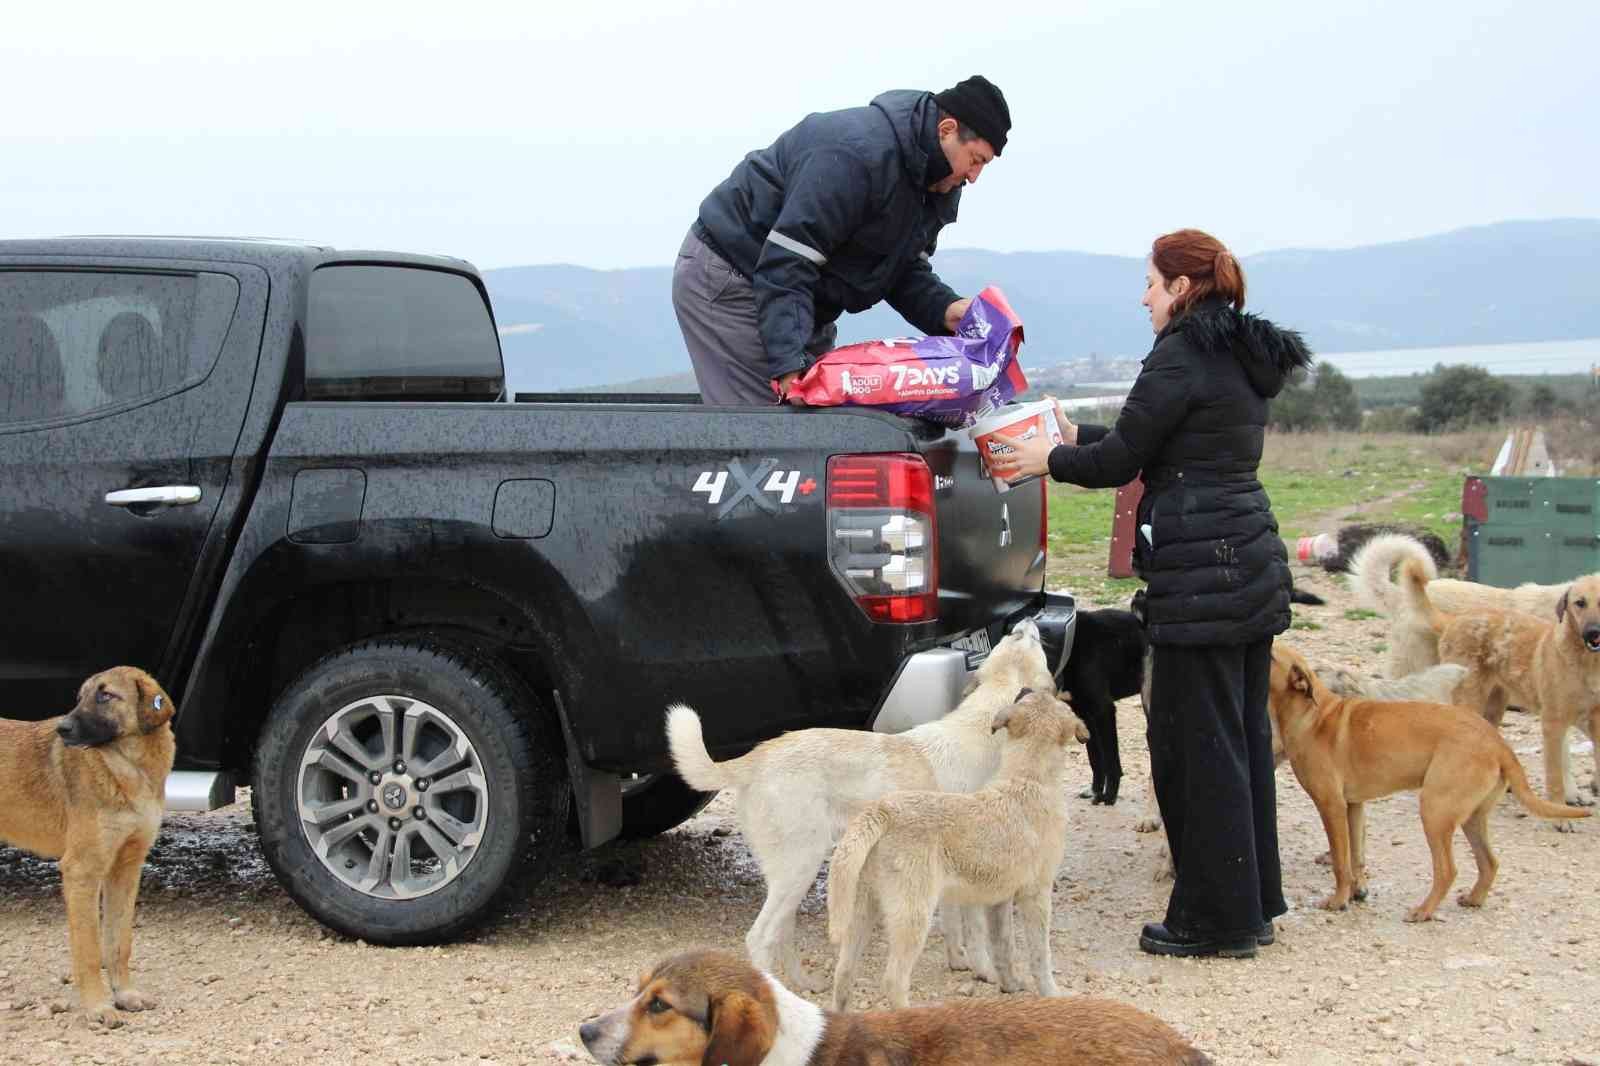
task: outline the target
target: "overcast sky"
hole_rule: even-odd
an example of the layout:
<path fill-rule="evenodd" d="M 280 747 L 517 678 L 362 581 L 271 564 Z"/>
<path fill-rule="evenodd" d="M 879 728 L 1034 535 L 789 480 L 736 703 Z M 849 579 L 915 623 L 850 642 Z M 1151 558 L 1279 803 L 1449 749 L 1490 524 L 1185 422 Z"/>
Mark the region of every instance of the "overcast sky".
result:
<path fill-rule="evenodd" d="M 1005 155 L 968 192 L 943 246 L 1143 254 L 1154 234 L 1186 224 L 1210 229 L 1242 254 L 1283 247 L 1349 247 L 1512 218 L 1600 217 L 1599 2 L 1336 2 L 834 3 L 637 2 L 368 4 L 282 0 L 268 5 L 155 3 L 8 5 L 0 51 L 0 237 L 105 232 L 290 236 L 346 246 L 451 253 L 485 268 L 556 261 L 610 268 L 669 263 L 700 200 L 746 151 L 766 144 L 807 112 L 862 105 L 887 88 L 941 89 L 982 72 L 1005 91 L 1015 123 Z"/>

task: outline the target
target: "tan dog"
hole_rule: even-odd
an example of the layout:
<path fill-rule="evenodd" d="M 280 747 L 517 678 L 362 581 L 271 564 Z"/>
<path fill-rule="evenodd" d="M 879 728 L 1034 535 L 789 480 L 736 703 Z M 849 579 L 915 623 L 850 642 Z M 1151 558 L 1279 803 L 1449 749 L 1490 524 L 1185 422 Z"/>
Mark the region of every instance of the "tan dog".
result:
<path fill-rule="evenodd" d="M 803 972 L 794 943 L 797 910 L 850 818 L 870 802 L 893 790 L 918 789 L 968 793 L 987 783 L 999 765 L 1002 739 L 991 729 L 996 714 L 1013 701 L 1021 688 L 1053 689 L 1053 681 L 1036 624 L 1029 618 L 1017 624 L 984 659 L 962 704 L 942 718 L 893 735 L 853 729 L 814 728 L 794 731 L 764 742 L 744 756 L 715 763 L 707 752 L 698 713 L 682 704 L 669 708 L 665 730 L 676 768 L 688 785 L 701 791 L 732 790 L 742 831 L 768 883 L 765 903 L 745 939 L 750 958 L 759 968 L 782 973 L 791 986 L 818 993 L 827 986 Z M 998 981 L 979 915 L 951 908 L 941 911 L 948 964 L 991 982 Z"/>
<path fill-rule="evenodd" d="M 121 1024 L 115 1010 L 149 1010 L 156 1001 L 134 987 L 129 971 L 134 910 L 143 862 L 161 824 L 165 782 L 174 762 L 173 703 L 159 684 L 144 671 L 124 665 L 93 675 L 81 684 L 76 705 L 68 715 L 38 722 L 0 720 L 0 840 L 47 858 L 60 859 L 75 984 L 85 1014 L 111 1028 Z"/>
<path fill-rule="evenodd" d="M 1406 915 L 1406 921 L 1428 921 L 1457 876 L 1450 844 L 1458 826 L 1466 834 L 1479 870 L 1475 884 L 1457 899 L 1464 906 L 1481 907 L 1495 879 L 1498 864 L 1490 845 L 1488 817 L 1508 787 L 1529 812 L 1544 818 L 1588 818 L 1589 811 L 1546 803 L 1533 793 L 1514 754 L 1492 725 L 1465 708 L 1418 702 L 1391 702 L 1337 697 L 1316 677 L 1300 654 L 1287 646 L 1274 646 L 1268 705 L 1297 778 L 1318 809 L 1328 837 L 1335 876 L 1335 891 L 1320 903 L 1325 910 L 1344 909 L 1352 899 L 1365 899 L 1364 803 L 1401 791 L 1419 790 L 1423 827 L 1432 858 L 1433 880 L 1429 895 Z"/>
<path fill-rule="evenodd" d="M 1391 622 L 1385 672 L 1390 679 L 1403 677 L 1440 663 L 1437 632 L 1412 605 L 1391 575 L 1400 564 L 1411 560 L 1421 569 L 1436 609 L 1454 615 L 1491 611 L 1517 612 L 1548 620 L 1567 586 L 1526 584 L 1510 590 L 1468 581 L 1438 578 L 1433 558 L 1418 540 L 1402 534 L 1385 534 L 1372 538 L 1350 559 L 1350 581 L 1364 607 L 1387 614 Z"/>
<path fill-rule="evenodd" d="M 695 950 L 666 959 L 640 978 L 636 995 L 628 1002 L 579 1028 L 580 1038 L 596 1062 L 612 1066 L 645 1063 L 701 1064 L 707 1066 L 961 1066 L 1206 1066 L 1213 1061 L 1160 1019 L 1126 1004 L 1094 997 L 970 999 L 904 1010 L 859 1014 L 829 1013 L 799 997 L 770 976 L 729 954 Z"/>
<path fill-rule="evenodd" d="M 889 1003 L 896 1008 L 908 1005 L 912 970 L 924 946 L 930 921 L 939 902 L 987 906 L 992 950 L 1004 992 L 1022 989 L 1013 958 L 1012 903 L 1020 914 L 1038 994 L 1056 995 L 1049 936 L 1052 886 L 1065 849 L 1066 797 L 1061 784 L 1069 741 L 1087 741 L 1088 731 L 1067 705 L 1049 692 L 1024 691 L 1015 703 L 996 714 L 991 728 L 1008 732 L 998 773 L 990 784 L 970 795 L 912 790 L 892 793 L 867 806 L 851 822 L 833 854 L 828 873 L 829 936 L 839 950 L 833 985 L 833 1008 L 844 1010 L 870 930 L 867 897 L 875 900 L 890 942 L 883 984 Z"/>
<path fill-rule="evenodd" d="M 1539 714 L 1542 726 L 1546 797 L 1553 803 L 1592 805 L 1596 800 L 1582 794 L 1571 778 L 1566 734 L 1575 726 L 1592 739 L 1600 735 L 1600 574 L 1578 578 L 1565 589 L 1552 612 L 1553 621 L 1515 613 L 1447 615 L 1432 605 L 1432 587 L 1414 561 L 1402 563 L 1402 585 L 1414 613 L 1438 634 L 1440 658 L 1469 667 L 1470 673 L 1457 692 L 1461 704 L 1478 708 L 1491 723 L 1499 725 L 1509 702 Z M 1600 790 L 1600 748 L 1595 749 L 1595 788 Z M 1557 827 L 1570 831 L 1570 822 Z"/>

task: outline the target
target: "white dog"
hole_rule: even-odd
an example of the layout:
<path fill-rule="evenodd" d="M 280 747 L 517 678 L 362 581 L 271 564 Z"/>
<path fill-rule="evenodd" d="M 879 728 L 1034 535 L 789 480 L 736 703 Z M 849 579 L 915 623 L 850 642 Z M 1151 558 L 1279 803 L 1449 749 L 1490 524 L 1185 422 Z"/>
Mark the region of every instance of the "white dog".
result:
<path fill-rule="evenodd" d="M 715 763 L 708 755 L 698 714 L 686 705 L 674 705 L 667 713 L 667 736 L 677 771 L 691 787 L 701 791 L 728 790 L 733 793 L 743 834 L 762 870 L 768 886 L 765 903 L 745 939 L 749 956 L 758 969 L 781 972 L 788 983 L 818 993 L 827 985 L 803 972 L 794 943 L 797 909 L 814 882 L 819 869 L 850 820 L 866 804 L 893 790 L 916 789 L 969 792 L 983 786 L 999 767 L 1002 738 L 992 733 L 993 718 L 1024 688 L 1055 691 L 1037 626 L 1029 619 L 1019 623 L 986 657 L 961 705 L 942 718 L 894 735 L 861 730 L 818 728 L 798 730 L 764 742 L 742 757 Z M 953 969 L 970 968 L 980 978 L 994 983 L 998 978 L 988 954 L 981 913 L 961 914 L 951 907 L 942 915 L 948 961 Z"/>
<path fill-rule="evenodd" d="M 925 942 L 931 917 L 940 902 L 988 906 L 993 949 L 1003 992 L 1023 989 L 1015 964 L 1012 924 L 1013 902 L 1028 945 L 1030 966 L 1039 996 L 1056 995 L 1050 940 L 1052 887 L 1065 849 L 1066 797 L 1061 783 L 1070 742 L 1087 740 L 1087 730 L 1068 705 L 1049 692 L 1024 691 L 1017 701 L 994 716 L 993 729 L 1008 733 L 998 774 L 986 787 L 967 795 L 915 790 L 893 792 L 865 807 L 850 823 L 831 860 L 828 881 L 829 934 L 839 951 L 833 986 L 833 1010 L 844 1011 L 871 926 L 868 901 L 875 901 L 889 942 L 883 988 L 892 1008 L 908 1007 L 912 970 Z"/>

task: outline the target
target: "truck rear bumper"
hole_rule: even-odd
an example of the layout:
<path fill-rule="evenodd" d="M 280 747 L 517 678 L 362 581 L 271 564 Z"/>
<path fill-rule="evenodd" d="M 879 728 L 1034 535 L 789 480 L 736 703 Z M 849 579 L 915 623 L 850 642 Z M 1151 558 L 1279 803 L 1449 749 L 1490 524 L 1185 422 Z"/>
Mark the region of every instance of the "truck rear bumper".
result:
<path fill-rule="evenodd" d="M 969 679 L 986 654 L 950 647 L 941 647 L 914 654 L 905 660 L 889 693 L 874 716 L 871 727 L 876 732 L 895 733 L 941 718 L 958 705 Z M 1045 593 L 1045 605 L 1031 616 L 1039 628 L 1044 649 L 1053 674 L 1059 679 L 1072 650 L 1076 621 L 1075 601 L 1069 594 Z M 1020 618 L 1007 620 L 1003 631 L 1008 631 Z"/>

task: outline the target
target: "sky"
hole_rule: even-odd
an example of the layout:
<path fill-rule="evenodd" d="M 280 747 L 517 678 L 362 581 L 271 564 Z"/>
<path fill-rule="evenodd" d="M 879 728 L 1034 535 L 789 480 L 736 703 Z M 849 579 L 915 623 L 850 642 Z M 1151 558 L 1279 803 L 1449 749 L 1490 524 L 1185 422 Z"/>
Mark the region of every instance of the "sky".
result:
<path fill-rule="evenodd" d="M 280 236 L 343 246 L 452 254 L 486 268 L 556 262 L 606 268 L 669 264 L 701 199 L 741 159 L 810 112 L 863 105 L 888 88 L 942 89 L 979 72 L 1003 88 L 1015 123 L 1005 152 L 963 196 L 960 218 L 941 246 L 1143 255 L 1155 234 L 1190 224 L 1211 230 L 1243 255 L 1270 249 L 1355 247 L 1510 219 L 1600 216 L 1600 74 L 1592 52 L 1600 33 L 1600 4 L 1593 0 L 1250 2 L 943 3 L 731 2 L 453 3 L 64 3 L 11 5 L 0 48 L 0 237 L 127 233 Z"/>

